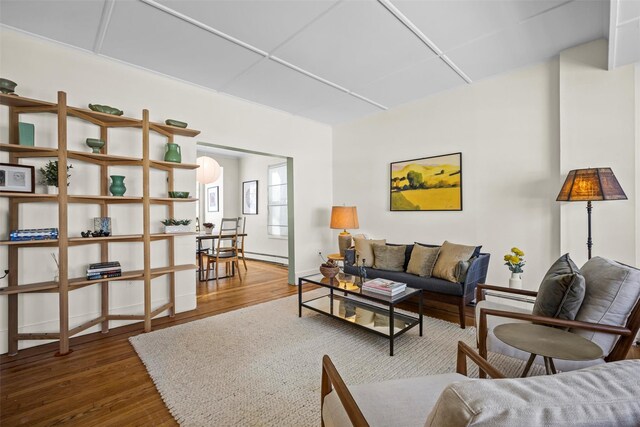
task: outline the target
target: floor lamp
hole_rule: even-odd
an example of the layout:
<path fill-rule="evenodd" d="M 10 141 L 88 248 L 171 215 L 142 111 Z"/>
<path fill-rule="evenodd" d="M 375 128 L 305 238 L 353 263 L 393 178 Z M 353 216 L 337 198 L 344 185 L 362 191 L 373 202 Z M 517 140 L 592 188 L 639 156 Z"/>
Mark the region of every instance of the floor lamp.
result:
<path fill-rule="evenodd" d="M 578 169 L 570 171 L 564 183 L 556 200 L 559 201 L 587 201 L 588 227 L 588 237 L 587 242 L 588 254 L 588 258 L 591 259 L 592 255 L 591 218 L 592 208 L 592 201 L 621 200 L 628 200 L 625 194 L 611 169 L 612 168 L 589 168 L 587 169 Z"/>

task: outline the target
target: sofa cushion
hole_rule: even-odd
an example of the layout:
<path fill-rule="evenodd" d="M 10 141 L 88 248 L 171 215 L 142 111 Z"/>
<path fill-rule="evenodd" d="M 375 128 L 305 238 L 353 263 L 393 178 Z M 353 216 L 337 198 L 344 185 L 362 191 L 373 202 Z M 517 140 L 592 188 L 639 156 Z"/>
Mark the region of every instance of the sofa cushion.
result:
<path fill-rule="evenodd" d="M 362 265 L 363 261 L 366 267 L 372 267 L 374 264 L 374 255 L 373 251 L 372 244 L 385 244 L 387 240 L 383 239 L 376 240 L 368 239 L 355 239 L 356 261 L 357 265 Z"/>
<path fill-rule="evenodd" d="M 617 262 L 599 257 L 593 257 L 580 269 L 586 281 L 585 295 L 584 300 L 574 320 L 620 326 L 625 326 L 630 313 L 640 297 L 640 270 Z M 609 354 L 619 337 L 615 335 L 576 329 L 571 331 L 583 336 L 599 345 L 605 354 Z"/>
<path fill-rule="evenodd" d="M 415 244 L 411 253 L 411 256 L 406 271 L 411 274 L 417 275 L 421 277 L 428 277 L 432 275 L 433 268 L 436 262 L 440 248 L 438 247 L 432 248 L 423 246 L 419 244 Z"/>
<path fill-rule="evenodd" d="M 596 366 L 581 370 L 554 375 L 512 379 L 456 381 L 444 389 L 428 418 L 425 427 L 481 426 L 580 426 L 588 427 L 617 426 L 637 426 L 640 419 L 640 380 L 640 360 L 626 360 Z"/>
<path fill-rule="evenodd" d="M 470 259 L 465 261 L 463 260 L 458 262 L 455 269 L 454 274 L 458 283 L 463 283 L 466 281 L 467 273 L 471 265 L 477 257 L 474 256 Z"/>
<path fill-rule="evenodd" d="M 570 320 L 574 320 L 583 301 L 585 292 L 585 280 L 574 263 L 570 258 L 568 253 L 558 259 L 550 268 L 545 275 L 539 288 L 538 292 L 532 313 L 536 315 Z"/>
<path fill-rule="evenodd" d="M 440 250 L 432 275 L 437 278 L 445 279 L 451 282 L 456 282 L 455 270 L 459 261 L 465 261 L 471 258 L 476 249 L 476 246 L 470 246 L 455 244 L 445 241 Z"/>
<path fill-rule="evenodd" d="M 419 377 L 392 380 L 378 383 L 357 385 L 349 385 L 348 388 L 368 422 L 372 426 L 388 426 L 419 427 L 423 426 L 428 414 L 444 388 L 453 382 L 469 380 L 465 376 L 453 373 Z M 322 417 L 325 427 L 337 427 L 352 426 L 347 414 L 334 390 L 325 397 L 322 413 Z"/>
<path fill-rule="evenodd" d="M 374 256 L 374 268 L 389 271 L 404 271 L 404 264 L 406 247 L 403 245 L 372 244 Z"/>

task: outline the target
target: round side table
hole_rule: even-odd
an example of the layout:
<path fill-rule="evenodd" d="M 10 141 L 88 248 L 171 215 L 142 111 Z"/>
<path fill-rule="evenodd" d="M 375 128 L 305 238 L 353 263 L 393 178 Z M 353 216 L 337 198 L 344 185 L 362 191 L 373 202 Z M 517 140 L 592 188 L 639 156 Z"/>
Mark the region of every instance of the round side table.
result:
<path fill-rule="evenodd" d="M 585 361 L 597 359 L 603 356 L 602 349 L 596 344 L 579 335 L 560 329 L 547 326 L 528 323 L 509 323 L 496 326 L 493 330 L 496 337 L 506 344 L 531 354 L 522 373 L 521 377 L 526 377 L 536 356 L 539 355 L 543 357 L 547 374 L 555 374 L 556 370 L 553 362 L 553 358 L 574 361 Z"/>

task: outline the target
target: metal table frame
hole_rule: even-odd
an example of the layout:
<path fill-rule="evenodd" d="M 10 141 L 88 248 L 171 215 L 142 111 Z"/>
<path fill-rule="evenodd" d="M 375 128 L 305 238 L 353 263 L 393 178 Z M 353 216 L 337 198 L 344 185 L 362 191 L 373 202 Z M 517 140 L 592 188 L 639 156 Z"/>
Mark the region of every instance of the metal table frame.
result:
<path fill-rule="evenodd" d="M 360 287 L 358 290 L 346 289 L 343 287 L 339 287 L 340 282 L 334 278 L 328 283 L 323 283 L 320 279 L 321 275 L 318 274 L 310 276 L 300 277 L 298 281 L 298 315 L 302 318 L 302 309 L 303 307 L 356 326 L 378 335 L 389 338 L 390 357 L 394 355 L 394 339 L 419 324 L 419 336 L 423 336 L 423 290 L 407 287 L 404 292 L 393 297 L 388 297 L 379 294 L 363 291 Z M 336 298 L 344 299 L 342 297 L 333 295 L 335 291 L 341 293 L 345 296 L 352 295 L 376 303 L 384 305 L 388 311 L 389 319 L 389 333 L 380 332 L 352 322 L 333 314 L 333 303 Z M 302 300 L 302 288 L 304 283 L 316 285 L 329 289 L 329 296 L 331 300 L 331 309 L 330 313 L 320 310 L 306 304 L 317 299 L 326 297 L 326 295 L 305 301 Z M 419 311 L 417 317 L 401 313 L 395 314 L 395 307 L 402 302 L 414 296 L 418 296 L 419 302 Z M 397 332 L 394 332 L 394 319 L 399 318 L 410 321 L 409 325 Z M 356 305 L 362 306 L 366 308 L 374 308 L 381 310 L 382 308 L 377 306 L 369 305 L 364 301 L 350 300 Z"/>

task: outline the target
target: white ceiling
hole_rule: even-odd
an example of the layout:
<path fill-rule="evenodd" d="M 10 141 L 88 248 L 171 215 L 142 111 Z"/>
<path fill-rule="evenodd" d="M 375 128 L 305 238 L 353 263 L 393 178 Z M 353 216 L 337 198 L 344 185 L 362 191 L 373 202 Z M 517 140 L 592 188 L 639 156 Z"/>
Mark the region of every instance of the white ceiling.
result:
<path fill-rule="evenodd" d="M 202 0 L 0 0 L 0 22 L 4 25 L 94 52 L 235 96 L 325 123 L 334 124 L 358 118 L 436 93 L 551 58 L 567 48 L 616 33 L 616 46 L 613 66 L 640 60 L 640 0 L 613 0 L 611 11 L 608 0 Z"/>

